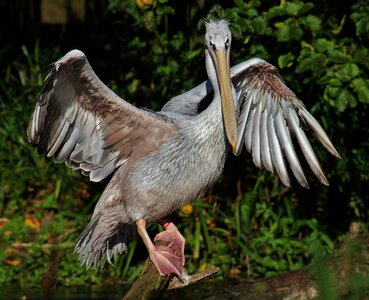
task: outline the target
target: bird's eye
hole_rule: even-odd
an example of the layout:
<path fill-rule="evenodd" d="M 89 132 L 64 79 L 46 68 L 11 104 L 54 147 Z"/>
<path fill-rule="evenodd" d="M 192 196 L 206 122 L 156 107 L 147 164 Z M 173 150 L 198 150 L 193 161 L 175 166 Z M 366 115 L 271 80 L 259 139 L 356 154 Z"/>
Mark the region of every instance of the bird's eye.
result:
<path fill-rule="evenodd" d="M 228 48 L 229 46 L 229 38 L 226 38 L 225 43 L 225 47 Z"/>
<path fill-rule="evenodd" d="M 210 46 L 213 50 L 214 52 L 216 49 L 216 48 L 215 44 L 211 41 L 209 42 Z"/>

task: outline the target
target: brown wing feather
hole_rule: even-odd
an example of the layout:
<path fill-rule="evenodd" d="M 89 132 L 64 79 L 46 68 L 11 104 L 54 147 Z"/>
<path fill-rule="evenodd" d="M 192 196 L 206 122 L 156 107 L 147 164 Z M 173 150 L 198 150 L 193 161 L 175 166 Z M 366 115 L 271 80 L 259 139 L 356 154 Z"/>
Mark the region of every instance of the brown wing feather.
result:
<path fill-rule="evenodd" d="M 89 175 L 92 181 L 99 181 L 109 175 L 120 165 L 126 162 L 133 155 L 136 159 L 155 151 L 175 133 L 176 126 L 171 120 L 158 117 L 153 113 L 139 109 L 120 98 L 101 82 L 90 66 L 84 54 L 78 50 L 73 50 L 55 63 L 51 65 L 49 73 L 46 78 L 27 131 L 29 141 L 37 146 L 38 151 L 54 157 L 56 162 L 65 162 L 74 169 L 81 169 L 82 173 Z"/>

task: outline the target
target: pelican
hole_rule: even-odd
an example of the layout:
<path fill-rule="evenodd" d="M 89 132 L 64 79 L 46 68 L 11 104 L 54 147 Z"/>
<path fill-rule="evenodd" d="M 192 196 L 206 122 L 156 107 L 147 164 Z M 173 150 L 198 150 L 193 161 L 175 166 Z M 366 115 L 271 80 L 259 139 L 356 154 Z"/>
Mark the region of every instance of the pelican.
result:
<path fill-rule="evenodd" d="M 296 96 L 286 85 L 274 66 L 259 58 L 250 59 L 230 68 L 231 34 L 228 21 L 222 19 L 206 21 L 205 56 L 208 80 L 196 87 L 172 99 L 158 112 L 137 108 L 116 95 L 97 77 L 84 54 L 78 50 L 73 50 L 51 65 L 40 94 L 27 131 L 29 141 L 36 146 L 38 151 L 88 176 L 90 181 L 98 182 L 112 175 L 94 210 L 91 220 L 78 239 L 75 249 L 81 264 L 97 267 L 126 251 L 128 243 L 137 230 L 147 248 L 150 258 L 162 276 L 173 272 L 182 280 L 185 261 L 184 252 L 185 241 L 175 225 L 164 218 L 202 195 L 209 185 L 213 184 L 222 173 L 228 152 L 239 155 L 244 145 L 257 167 L 276 172 L 283 184 L 290 186 L 289 168 L 299 184 L 305 187 L 309 186 L 295 149 L 294 143 L 299 145 L 302 153 L 312 171 L 323 184 L 329 184 L 305 133 L 303 128 L 309 128 L 328 151 L 336 157 L 340 157 L 324 130 Z M 158 220 L 165 230 L 156 236 L 153 243 L 146 230 L 146 223 Z"/>

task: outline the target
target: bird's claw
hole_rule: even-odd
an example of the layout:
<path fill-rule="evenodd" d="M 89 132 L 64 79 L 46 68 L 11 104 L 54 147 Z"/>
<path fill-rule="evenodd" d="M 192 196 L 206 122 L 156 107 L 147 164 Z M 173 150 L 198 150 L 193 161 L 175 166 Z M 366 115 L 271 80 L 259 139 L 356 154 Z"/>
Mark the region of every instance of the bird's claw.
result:
<path fill-rule="evenodd" d="M 187 272 L 186 268 L 182 267 L 181 273 L 181 277 L 179 277 L 182 282 L 184 285 L 188 285 L 191 279 L 191 277 Z"/>

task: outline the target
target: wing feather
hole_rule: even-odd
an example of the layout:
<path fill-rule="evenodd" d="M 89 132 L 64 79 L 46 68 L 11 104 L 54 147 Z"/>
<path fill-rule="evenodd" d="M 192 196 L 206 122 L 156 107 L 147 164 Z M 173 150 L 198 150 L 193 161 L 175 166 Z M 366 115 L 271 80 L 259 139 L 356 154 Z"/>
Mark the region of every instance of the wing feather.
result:
<path fill-rule="evenodd" d="M 298 112 L 301 117 L 309 126 L 313 131 L 319 140 L 323 145 L 331 154 L 340 159 L 341 157 L 340 155 L 335 148 L 332 143 L 323 129 L 314 117 L 309 113 L 305 110 L 303 109 Z"/>
<path fill-rule="evenodd" d="M 289 130 L 286 125 L 286 121 L 284 118 L 280 107 L 280 112 L 276 114 L 275 122 L 275 126 L 277 135 L 281 145 L 283 146 L 284 153 L 289 163 L 291 169 L 294 175 L 302 187 L 308 188 L 309 186 L 301 166 L 293 145 Z"/>
<path fill-rule="evenodd" d="M 329 152 L 338 158 L 340 157 L 327 135 L 317 121 L 306 109 L 304 105 L 286 85 L 275 67 L 260 59 L 251 59 L 232 68 L 231 73 L 232 81 L 236 90 L 237 100 L 241 109 L 238 121 L 238 138 L 244 142 L 247 151 L 251 153 L 255 165 L 260 168 L 264 167 L 271 172 L 275 170 L 283 183 L 288 186 L 291 184 L 288 173 L 287 163 L 297 181 L 304 187 L 308 188 L 308 183 L 296 152 L 291 133 L 295 136 L 306 160 L 313 172 L 323 184 L 328 185 L 328 181 L 324 174 L 317 158 L 304 131 L 300 125 L 300 121 L 311 129 L 318 139 Z M 236 154 L 241 153 L 241 144 L 237 143 Z M 248 114 L 243 113 L 244 109 Z"/>
<path fill-rule="evenodd" d="M 166 142 L 175 133 L 176 125 L 169 118 L 165 119 L 154 113 L 139 109 L 121 99 L 99 80 L 89 64 L 84 54 L 78 50 L 72 50 L 52 65 L 42 88 L 27 131 L 29 141 L 37 147 L 38 151 L 54 158 L 55 162 L 61 162 L 65 161 L 68 166 L 90 176 L 91 181 L 99 181 L 109 175 L 119 166 L 125 163 L 132 156 L 138 158 L 156 150 L 158 144 Z"/>
<path fill-rule="evenodd" d="M 274 123 L 274 119 L 271 115 L 267 121 L 268 131 L 269 135 L 268 137 L 270 142 L 271 156 L 274 165 L 277 173 L 283 184 L 287 185 L 285 186 L 291 186 L 290 181 L 287 169 L 286 168 L 285 161 L 283 155 L 278 138 L 277 137 L 275 128 Z"/>
<path fill-rule="evenodd" d="M 246 124 L 245 135 L 245 146 L 247 150 L 247 151 L 251 153 L 252 149 L 252 126 L 253 122 L 252 121 L 254 117 L 255 111 L 255 109 L 252 109 L 249 114 L 249 116 L 248 120 Z"/>
<path fill-rule="evenodd" d="M 72 132 L 69 134 L 68 135 L 68 139 L 66 139 L 63 145 L 60 149 L 55 157 L 55 161 L 57 162 L 61 162 L 65 161 L 72 151 L 75 146 L 76 145 L 79 133 L 79 128 L 77 127 L 69 127 Z"/>
<path fill-rule="evenodd" d="M 251 142 L 253 160 L 256 166 L 260 168 L 264 167 L 263 166 L 261 162 L 260 146 L 261 142 L 260 135 L 260 119 L 262 107 L 262 105 L 256 105 L 254 109 L 255 109 L 255 112 L 252 121 L 252 132 L 251 136 L 252 144 Z"/>
<path fill-rule="evenodd" d="M 240 115 L 238 119 L 238 133 L 236 149 L 235 155 L 239 155 L 241 153 L 243 144 L 244 144 L 245 139 L 245 135 L 246 125 L 249 115 L 252 101 L 242 101 L 242 105 L 240 111 Z M 239 99 L 240 95 L 238 95 Z"/>
<path fill-rule="evenodd" d="M 261 138 L 261 146 L 260 144 L 261 152 L 261 156 L 263 164 L 266 170 L 271 171 L 269 172 L 274 172 L 274 169 L 272 161 L 269 143 L 269 136 L 267 123 L 268 119 L 268 110 L 266 109 L 265 108 L 261 116 L 261 130 L 260 134 Z"/>
<path fill-rule="evenodd" d="M 320 164 L 310 143 L 304 132 L 300 126 L 298 117 L 295 111 L 291 110 L 289 111 L 288 120 L 289 124 L 292 130 L 296 136 L 299 144 L 304 155 L 309 165 L 313 172 L 318 178 L 322 183 L 328 186 L 329 183 L 322 170 Z"/>
<path fill-rule="evenodd" d="M 63 141 L 69 125 L 66 120 L 62 120 L 53 126 L 57 129 L 56 130 L 52 130 L 50 137 L 50 141 L 48 147 L 49 149 L 47 155 L 49 157 L 53 156 L 58 149 L 62 143 Z"/>

